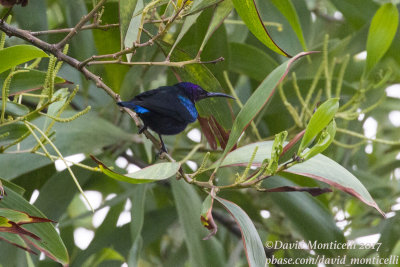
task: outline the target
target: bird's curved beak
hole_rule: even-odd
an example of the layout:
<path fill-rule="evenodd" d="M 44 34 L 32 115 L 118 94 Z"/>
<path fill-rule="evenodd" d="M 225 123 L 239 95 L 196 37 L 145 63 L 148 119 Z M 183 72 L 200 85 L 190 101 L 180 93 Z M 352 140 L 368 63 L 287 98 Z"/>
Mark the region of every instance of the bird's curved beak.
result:
<path fill-rule="evenodd" d="M 223 93 L 213 92 L 207 92 L 207 94 L 202 98 L 217 97 L 224 97 L 228 98 L 235 99 L 235 98 L 229 95 Z"/>

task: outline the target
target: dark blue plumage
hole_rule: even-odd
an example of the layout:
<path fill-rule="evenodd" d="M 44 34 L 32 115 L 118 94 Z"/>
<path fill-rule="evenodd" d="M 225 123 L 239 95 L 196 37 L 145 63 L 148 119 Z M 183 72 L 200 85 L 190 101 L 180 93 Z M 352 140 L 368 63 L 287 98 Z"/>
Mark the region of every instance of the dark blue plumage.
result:
<path fill-rule="evenodd" d="M 131 101 L 121 102 L 117 102 L 118 105 L 132 109 L 137 113 L 144 123 L 144 127 L 138 131 L 141 133 L 148 127 L 155 132 L 159 134 L 162 145 L 162 150 L 166 151 L 162 140 L 161 135 L 174 135 L 183 131 L 189 123 L 193 123 L 197 120 L 198 114 L 195 105 L 196 102 L 205 98 L 212 97 L 227 97 L 232 98 L 231 96 L 221 93 L 215 93 L 207 92 L 198 85 L 187 82 L 183 82 L 170 86 L 164 86 L 144 92 L 136 96 Z"/>

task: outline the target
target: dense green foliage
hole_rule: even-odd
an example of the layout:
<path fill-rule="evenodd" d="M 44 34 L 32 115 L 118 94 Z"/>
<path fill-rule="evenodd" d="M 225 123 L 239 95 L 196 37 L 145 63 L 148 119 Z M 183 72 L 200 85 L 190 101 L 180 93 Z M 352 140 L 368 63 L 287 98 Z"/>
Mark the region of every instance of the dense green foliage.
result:
<path fill-rule="evenodd" d="M 31 0 L 26 7 L 14 6 L 7 19 L 0 21 L 0 233 L 0 266 L 119 266 L 264 266 L 267 258 L 285 259 L 347 256 L 362 259 L 400 255 L 399 228 L 399 126 L 400 37 L 397 1 L 371 0 L 111 0 Z M 214 98 L 197 103 L 200 118 L 179 135 L 163 137 L 170 153 L 159 159 L 157 139 L 150 133 L 137 135 L 139 123 L 135 114 L 119 109 L 115 101 L 129 99 L 141 92 L 185 80 L 197 84 L 209 91 L 231 93 L 237 101 Z M 268 242 L 295 243 L 299 241 L 347 243 L 371 235 L 367 242 L 379 239 L 380 247 L 347 249 L 271 249 Z M 0 6 L 0 17 L 10 9 Z M 34 253 L 47 255 L 41 258 Z"/>

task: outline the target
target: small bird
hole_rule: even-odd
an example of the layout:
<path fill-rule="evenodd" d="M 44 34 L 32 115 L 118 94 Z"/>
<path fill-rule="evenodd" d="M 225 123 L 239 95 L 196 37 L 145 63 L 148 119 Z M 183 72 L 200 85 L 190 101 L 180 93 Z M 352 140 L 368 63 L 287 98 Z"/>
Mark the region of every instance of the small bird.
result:
<path fill-rule="evenodd" d="M 171 86 L 162 86 L 158 88 L 144 92 L 134 97 L 131 101 L 121 102 L 116 103 L 120 106 L 134 110 L 142 120 L 144 125 L 139 131 L 139 134 L 149 128 L 158 134 L 161 142 L 161 149 L 160 153 L 167 151 L 161 135 L 175 135 L 183 131 L 189 123 L 197 121 L 198 113 L 195 106 L 196 102 L 209 97 L 225 97 L 234 99 L 232 96 L 222 93 L 207 92 L 198 85 L 188 82 L 181 82 Z"/>

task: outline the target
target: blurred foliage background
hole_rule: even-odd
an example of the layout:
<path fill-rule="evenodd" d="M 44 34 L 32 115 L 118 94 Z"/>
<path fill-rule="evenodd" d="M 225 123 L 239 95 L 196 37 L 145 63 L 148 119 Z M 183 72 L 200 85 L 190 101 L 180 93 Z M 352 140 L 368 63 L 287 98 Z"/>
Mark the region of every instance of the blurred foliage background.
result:
<path fill-rule="evenodd" d="M 66 250 L 61 246 L 56 261 L 77 266 L 248 266 L 239 230 L 231 216 L 218 204 L 213 205 L 214 220 L 219 227 L 216 236 L 207 241 L 200 240 L 208 234 L 200 221 L 201 204 L 208 194 L 196 186 L 172 179 L 148 184 L 135 185 L 114 180 L 92 169 L 96 164 L 89 158 L 91 153 L 119 173 L 131 172 L 162 160 L 158 159 L 151 142 L 141 135 L 130 117 L 120 111 L 112 98 L 68 64 L 54 66 L 56 58 L 45 58 L 10 70 L 27 72 L 16 73 L 10 81 L 8 96 L 15 103 L 16 114 L 9 111 L 12 116 L 25 115 L 41 106 L 41 88 L 53 88 L 57 97 L 46 110 L 49 115 L 71 119 L 64 121 L 38 113 L 27 120 L 42 129 L 49 129 L 47 134 L 66 160 L 79 160 L 82 165 L 72 164 L 71 169 L 96 212 L 91 212 L 66 168 L 51 146 L 46 145 L 50 154 L 56 156 L 53 163 L 23 124 L 10 129 L 0 125 L 0 136 L 7 131 L 13 133 L 0 139 L 0 177 L 7 194 L 0 205 L 53 220 Z M 314 257 L 315 253 L 329 257 L 344 255 L 361 258 L 400 256 L 399 228 L 400 130 L 400 84 L 400 35 L 396 24 L 384 29 L 394 28 L 394 41 L 379 37 L 381 23 L 374 35 L 371 23 L 384 6 L 390 5 L 392 11 L 398 9 L 396 1 L 346 0 L 289 0 L 295 12 L 288 15 L 276 0 L 255 0 L 257 8 L 272 38 L 279 47 L 292 56 L 304 50 L 322 52 L 304 57 L 296 62 L 269 102 L 269 106 L 261 111 L 240 139 L 239 146 L 262 140 L 271 140 L 275 134 L 287 129 L 290 139 L 305 128 L 314 108 L 329 97 L 340 97 L 340 108 L 336 115 L 337 131 L 334 143 L 323 153 L 354 174 L 364 185 L 388 218 L 384 219 L 377 211 L 354 197 L 338 190 L 315 197 L 303 192 L 265 193 L 250 189 L 221 191 L 218 195 L 239 205 L 251 218 L 263 243 L 270 241 L 294 242 L 301 241 L 340 242 L 353 241 L 382 243 L 381 249 L 328 250 L 290 249 L 266 250 L 267 256 L 281 258 Z M 107 64 L 94 64 L 87 67 L 126 101 L 142 91 L 178 82 L 177 76 L 187 80 L 194 77 L 207 90 L 236 94 L 241 103 L 245 103 L 264 79 L 287 58 L 269 49 L 251 33 L 229 1 L 196 0 L 192 2 L 147 0 L 129 1 L 110 1 L 105 3 L 99 25 L 115 25 L 105 29 L 84 29 L 69 41 L 68 55 L 82 62 L 92 56 L 118 52 L 136 39 L 127 36 L 137 36 L 139 23 L 144 22 L 140 42 L 144 43 L 165 27 L 164 19 L 182 9 L 179 16 L 153 44 L 137 48 L 131 59 L 139 65 Z M 70 0 L 31 0 L 26 7 L 14 6 L 10 25 L 34 33 L 45 42 L 58 43 L 67 33 L 39 32 L 74 27 L 79 20 L 92 9 L 96 1 Z M 182 165 L 184 172 L 194 172 L 200 165 L 206 153 L 210 151 L 210 162 L 216 161 L 222 154 L 222 149 L 212 150 L 201 132 L 198 121 L 178 135 L 164 137 L 170 153 L 178 162 L 196 147 L 195 153 Z M 51 258 L 36 256 L 0 240 L 0 266 L 58 266 Z M 274 176 L 267 181 L 268 186 L 324 186 L 321 182 L 295 175 Z M 163 62 L 175 41 L 176 47 L 170 58 L 171 62 L 195 59 L 202 45 L 201 62 L 211 61 L 223 57 L 224 61 L 213 64 L 190 64 L 180 68 L 165 64 L 155 65 L 150 62 Z M 215 19 L 215 5 L 228 2 L 228 15 L 210 38 L 203 42 L 205 36 Z M 217 179 L 225 185 L 234 182 L 236 173 L 243 171 L 243 166 L 220 169 Z M 21 38 L 5 38 L 5 48 L 25 43 Z M 21 203 L 21 208 L 6 206 L 7 197 Z M 233 101 L 230 106 L 232 115 L 237 115 L 241 107 Z M 0 74 L 0 84 L 7 84 L 8 71 Z M 130 4 L 136 7 L 130 15 L 123 14 Z M 35 233 L 38 229 L 29 225 L 25 228 Z M 0 11 L 3 16 L 7 10 L 3 7 Z M 371 38 L 383 41 L 374 44 Z M 226 129 L 233 121 L 226 121 Z M 35 146 L 38 153 L 30 153 Z M 0 57 L 0 66 L 6 63 Z M 208 179 L 205 174 L 198 179 Z M 33 209 L 23 199 L 34 205 Z"/>

